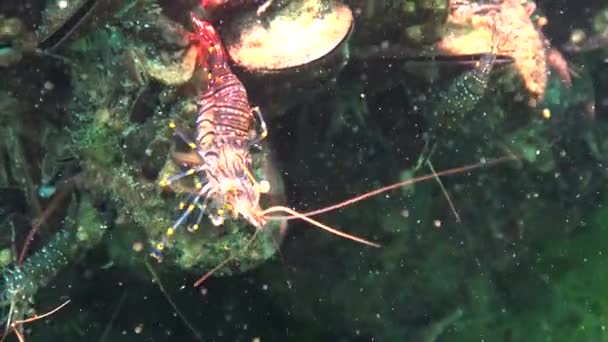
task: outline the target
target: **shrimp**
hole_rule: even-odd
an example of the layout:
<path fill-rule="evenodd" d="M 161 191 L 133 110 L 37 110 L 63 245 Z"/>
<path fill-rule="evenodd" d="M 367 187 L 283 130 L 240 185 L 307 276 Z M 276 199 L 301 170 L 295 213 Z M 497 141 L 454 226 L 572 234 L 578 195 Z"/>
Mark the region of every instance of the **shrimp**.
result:
<path fill-rule="evenodd" d="M 464 73 L 453 80 L 447 88 L 437 94 L 434 99 L 429 102 L 433 103 L 431 110 L 433 115 L 438 117 L 440 127 L 446 120 L 448 128 L 453 124 L 457 125 L 459 118 L 472 111 L 486 95 L 491 74 L 494 68 L 497 56 L 504 51 L 502 47 L 503 42 L 507 37 L 502 37 L 499 28 L 500 23 L 494 21 L 493 28 L 493 42 L 491 51 L 482 55 L 474 68 Z"/>
<path fill-rule="evenodd" d="M 160 261 L 167 242 L 179 227 L 184 226 L 191 214 L 198 208 L 198 216 L 189 229 L 197 231 L 205 213 L 214 226 L 222 225 L 229 213 L 233 220 L 241 216 L 257 229 L 262 229 L 267 223 L 264 211 L 260 209 L 260 196 L 270 190 L 270 183 L 265 180 L 258 180 L 253 176 L 250 149 L 267 136 L 268 130 L 260 110 L 256 107 L 251 107 L 245 87 L 231 70 L 228 64 L 226 54 L 216 31 L 208 22 L 199 19 L 193 15 L 192 20 L 196 30 L 195 39 L 208 56 L 204 66 L 208 71 L 209 84 L 207 90 L 199 97 L 196 124 L 196 136 L 193 141 L 180 131 L 175 132 L 195 153 L 202 162 L 184 171 L 161 180 L 160 187 L 166 187 L 185 176 L 197 176 L 196 191 L 186 205 L 183 201 L 184 212 L 166 232 L 164 236 L 156 245 L 151 255 Z M 308 218 L 303 218 L 308 222 L 340 236 L 375 247 L 380 245 L 339 231 Z M 281 210 L 294 215 L 287 207 Z M 170 127 L 175 128 L 175 124 L 171 123 Z"/>

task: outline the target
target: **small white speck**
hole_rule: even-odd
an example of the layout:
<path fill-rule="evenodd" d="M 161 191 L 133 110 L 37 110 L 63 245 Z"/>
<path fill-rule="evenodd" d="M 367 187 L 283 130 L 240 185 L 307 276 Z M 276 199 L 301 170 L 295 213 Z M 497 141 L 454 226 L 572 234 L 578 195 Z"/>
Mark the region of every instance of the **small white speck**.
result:
<path fill-rule="evenodd" d="M 66 9 L 68 6 L 68 1 L 66 0 L 59 0 L 57 3 L 58 7 L 61 9 Z"/>

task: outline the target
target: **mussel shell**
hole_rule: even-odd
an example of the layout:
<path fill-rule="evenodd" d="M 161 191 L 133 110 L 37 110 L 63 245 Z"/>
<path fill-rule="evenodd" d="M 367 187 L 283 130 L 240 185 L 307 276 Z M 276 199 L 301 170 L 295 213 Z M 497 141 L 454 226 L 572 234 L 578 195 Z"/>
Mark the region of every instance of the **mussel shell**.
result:
<path fill-rule="evenodd" d="M 226 24 L 222 34 L 228 52 L 234 63 L 233 69 L 244 82 L 248 90 L 252 102 L 261 107 L 265 117 L 281 115 L 291 106 L 313 98 L 315 93 L 331 87 L 336 77 L 348 61 L 349 55 L 348 41 L 353 29 L 353 18 L 351 10 L 343 4 L 333 1 L 307 0 L 296 0 L 280 8 L 268 9 L 274 12 L 258 17 L 254 10 Z M 289 31 L 293 36 L 287 46 L 284 42 L 273 38 L 273 30 L 268 31 L 263 27 L 270 27 L 278 21 L 299 20 L 293 16 L 305 10 L 306 5 L 317 4 L 317 11 L 308 16 L 317 18 L 309 22 L 309 27 L 300 28 L 297 33 Z M 243 42 L 248 40 L 247 35 L 255 31 L 268 33 L 265 46 L 242 48 Z M 270 49 L 271 53 L 265 52 L 267 56 L 274 55 L 274 60 L 269 62 L 249 57 L 257 54 L 256 50 Z M 330 21 L 341 24 L 337 29 L 325 24 Z M 303 53 L 297 54 L 288 50 L 290 46 Z M 324 33 L 322 25 L 326 25 L 325 29 L 334 32 Z M 277 33 L 285 35 L 286 31 Z M 294 25 L 294 23 L 288 23 L 284 25 Z"/>
<path fill-rule="evenodd" d="M 312 0 L 294 0 L 287 5 L 276 9 L 272 8 L 262 14 L 258 15 L 255 10 L 241 13 L 228 23 L 221 32 L 230 58 L 240 67 L 258 73 L 273 73 L 285 71 L 292 71 L 299 72 L 298 68 L 323 59 L 330 54 L 346 41 L 353 27 L 353 18 L 352 11 L 345 5 L 334 1 Z"/>

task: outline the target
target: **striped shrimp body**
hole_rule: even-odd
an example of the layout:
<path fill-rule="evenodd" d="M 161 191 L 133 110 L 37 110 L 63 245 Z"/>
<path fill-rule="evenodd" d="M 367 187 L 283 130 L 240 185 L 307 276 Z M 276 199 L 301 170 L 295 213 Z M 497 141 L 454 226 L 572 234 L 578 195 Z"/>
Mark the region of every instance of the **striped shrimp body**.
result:
<path fill-rule="evenodd" d="M 251 209 L 259 207 L 260 194 L 269 190 L 268 181 L 257 182 L 253 176 L 250 149 L 253 145 L 266 137 L 267 129 L 259 109 L 251 107 L 246 90 L 241 82 L 231 71 L 227 63 L 224 50 L 217 34 L 210 24 L 193 17 L 192 19 L 202 42 L 209 45 L 209 87 L 199 101 L 199 114 L 196 121 L 196 144 L 203 161 L 203 166 L 208 182 L 206 187 L 215 192 L 224 195 L 217 199 L 220 208 L 225 207 L 232 209 L 234 219 L 240 214 L 255 227 L 261 227 L 266 223 L 265 219 Z M 223 223 L 222 215 L 211 219 L 215 226 Z M 256 118 L 259 123 L 259 130 L 255 127 Z"/>
<path fill-rule="evenodd" d="M 269 191 L 270 187 L 266 180 L 258 181 L 253 175 L 250 151 L 251 147 L 267 136 L 267 129 L 260 111 L 250 106 L 246 90 L 242 83 L 231 71 L 226 59 L 226 55 L 216 32 L 210 24 L 192 16 L 192 20 L 196 29 L 195 38 L 207 56 L 204 67 L 208 70 L 208 89 L 203 93 L 198 102 L 199 109 L 196 121 L 196 136 L 194 142 L 179 131 L 175 131 L 195 152 L 200 158 L 202 162 L 198 165 L 160 181 L 160 186 L 167 186 L 177 180 L 190 175 L 197 175 L 195 184 L 196 192 L 190 196 L 188 203 L 183 202 L 179 205 L 185 210 L 175 223 L 167 229 L 165 236 L 155 247 L 152 255 L 160 260 L 167 238 L 174 234 L 175 230 L 184 224 L 194 210 L 199 209 L 198 217 L 190 229 L 197 230 L 204 215 L 208 216 L 214 226 L 222 225 L 228 213 L 234 219 L 241 216 L 256 228 L 260 228 L 266 224 L 266 219 L 260 214 L 259 205 L 261 194 Z"/>
<path fill-rule="evenodd" d="M 197 34 L 203 45 L 208 44 L 209 60 L 209 87 L 199 101 L 199 114 L 196 121 L 196 142 L 197 150 L 203 161 L 200 168 L 205 172 L 207 184 L 201 189 L 209 192 L 204 196 L 212 196 L 219 213 L 210 215 L 212 223 L 217 226 L 223 223 L 223 215 L 222 208 L 230 209 L 234 219 L 240 214 L 250 223 L 257 228 L 264 226 L 266 221 L 262 216 L 257 214 L 255 209 L 259 208 L 260 194 L 269 191 L 269 183 L 265 181 L 258 182 L 252 174 L 252 164 L 250 150 L 252 146 L 267 136 L 267 129 L 259 109 L 251 107 L 246 90 L 241 82 L 231 71 L 227 62 L 224 50 L 217 34 L 211 25 L 192 16 L 192 20 L 197 30 Z M 259 123 L 259 130 L 255 126 L 256 118 Z"/>

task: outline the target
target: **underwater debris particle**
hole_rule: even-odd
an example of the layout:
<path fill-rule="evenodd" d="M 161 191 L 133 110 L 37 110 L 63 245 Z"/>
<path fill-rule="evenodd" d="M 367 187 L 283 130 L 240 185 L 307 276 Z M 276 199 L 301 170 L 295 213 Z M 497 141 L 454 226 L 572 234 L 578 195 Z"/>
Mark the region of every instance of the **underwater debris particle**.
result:
<path fill-rule="evenodd" d="M 138 253 L 143 251 L 144 249 L 144 245 L 141 241 L 137 241 L 132 244 L 132 249 L 133 251 Z"/>
<path fill-rule="evenodd" d="M 582 29 L 578 28 L 573 30 L 569 38 L 569 42 L 574 45 L 579 45 L 583 43 L 586 40 L 587 36 L 586 32 Z"/>

